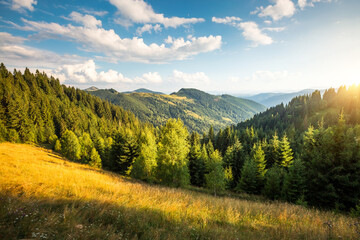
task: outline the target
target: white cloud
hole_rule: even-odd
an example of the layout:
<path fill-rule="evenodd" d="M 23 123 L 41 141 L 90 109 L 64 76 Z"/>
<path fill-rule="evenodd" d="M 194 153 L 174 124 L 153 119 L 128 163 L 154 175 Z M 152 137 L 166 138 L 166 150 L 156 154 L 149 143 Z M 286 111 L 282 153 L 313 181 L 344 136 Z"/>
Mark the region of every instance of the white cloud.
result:
<path fill-rule="evenodd" d="M 241 18 L 233 16 L 232 17 L 226 16 L 227 17 L 223 18 L 212 17 L 212 22 L 224 24 L 231 24 L 242 20 Z"/>
<path fill-rule="evenodd" d="M 17 11 L 22 12 L 25 10 L 33 11 L 34 10 L 34 6 L 32 6 L 37 4 L 37 1 L 35 0 L 12 0 L 11 7 L 12 9 Z"/>
<path fill-rule="evenodd" d="M 166 17 L 162 14 L 155 13 L 151 6 L 143 0 L 109 0 L 111 4 L 112 4 L 117 8 L 123 19 L 116 22 L 120 24 L 125 24 L 125 26 L 129 26 L 132 22 L 137 23 L 156 23 L 163 24 L 165 28 L 170 27 L 176 28 L 177 27 L 186 24 L 192 24 L 206 21 L 202 18 L 191 18 L 169 17 L 171 18 Z"/>
<path fill-rule="evenodd" d="M 135 37 L 131 39 L 129 38 L 121 38 L 113 29 L 107 30 L 99 27 L 95 28 L 93 23 L 92 27 L 82 26 L 74 26 L 70 24 L 65 26 L 54 23 L 38 22 L 22 19 L 26 26 L 21 28 L 38 33 L 32 37 L 43 38 L 61 38 L 80 43 L 85 50 L 92 52 L 97 52 L 103 54 L 107 57 L 121 61 L 127 61 L 151 63 L 162 63 L 175 60 L 183 60 L 200 53 L 209 52 L 220 48 L 222 43 L 222 36 L 208 36 L 188 39 L 186 41 L 182 38 L 174 39 L 170 46 L 166 46 L 164 43 L 159 45 L 155 43 L 147 45 L 142 38 Z"/>
<path fill-rule="evenodd" d="M 176 82 L 192 84 L 206 83 L 210 82 L 210 80 L 208 76 L 203 72 L 189 73 L 185 73 L 177 70 L 173 70 L 173 75 L 171 79 Z"/>
<path fill-rule="evenodd" d="M 71 63 L 75 63 L 83 59 L 76 55 L 60 55 L 53 52 L 23 45 L 27 39 L 20 37 L 14 36 L 8 33 L 4 32 L 0 32 L 0 61 L 8 65 L 23 67 L 45 67 L 50 68 L 59 66 L 60 64 Z"/>
<path fill-rule="evenodd" d="M 267 24 L 271 24 L 273 22 L 269 20 L 265 20 L 264 23 Z"/>
<path fill-rule="evenodd" d="M 90 15 L 83 15 L 77 12 L 72 12 L 69 16 L 71 20 L 72 20 L 83 25 L 84 26 L 90 28 L 95 28 L 100 27 L 102 26 L 102 22 L 94 17 Z"/>
<path fill-rule="evenodd" d="M 302 11 L 303 10 L 304 10 L 305 7 L 310 6 L 310 7 L 314 7 L 314 3 L 321 2 L 330 2 L 333 0 L 308 0 L 310 1 L 304 0 L 298 0 L 298 5 Z"/>
<path fill-rule="evenodd" d="M 107 71 L 101 71 L 99 74 L 96 69 L 96 65 L 93 60 L 89 60 L 78 64 L 66 64 L 61 66 L 56 69 L 49 72 L 51 74 L 55 77 L 60 79 L 61 82 L 74 84 L 78 83 L 82 84 L 89 83 L 125 83 L 129 84 L 140 83 L 161 83 L 162 79 L 158 72 L 153 72 L 145 73 L 140 77 L 136 77 L 133 79 L 124 76 L 123 74 L 111 69 Z"/>
<path fill-rule="evenodd" d="M 266 27 L 268 28 L 263 28 L 263 30 L 266 30 L 272 32 L 280 32 L 285 30 L 287 28 L 285 27 Z"/>
<path fill-rule="evenodd" d="M 104 16 L 109 13 L 106 11 L 99 11 L 91 10 L 83 8 L 78 9 L 87 14 L 89 14 L 102 17 L 103 16 Z"/>
<path fill-rule="evenodd" d="M 136 32 L 138 36 L 140 36 L 145 32 L 151 33 L 153 29 L 156 33 L 157 32 L 161 31 L 161 26 L 158 24 L 154 25 L 148 24 L 146 24 L 142 27 L 137 28 Z"/>
<path fill-rule="evenodd" d="M 238 24 L 238 27 L 242 29 L 243 31 L 242 35 L 243 35 L 245 39 L 253 42 L 253 46 L 255 47 L 259 45 L 268 45 L 273 43 L 273 42 L 272 38 L 262 32 L 262 31 L 255 22 L 250 22 L 252 21 L 248 22 L 242 22 Z"/>
<path fill-rule="evenodd" d="M 258 9 L 260 13 L 259 12 L 258 16 L 263 17 L 271 17 L 274 21 L 278 21 L 284 17 L 289 17 L 293 16 L 296 10 L 294 3 L 290 0 L 275 0 L 275 4 L 274 5 L 270 5 L 264 8 L 262 6 Z"/>

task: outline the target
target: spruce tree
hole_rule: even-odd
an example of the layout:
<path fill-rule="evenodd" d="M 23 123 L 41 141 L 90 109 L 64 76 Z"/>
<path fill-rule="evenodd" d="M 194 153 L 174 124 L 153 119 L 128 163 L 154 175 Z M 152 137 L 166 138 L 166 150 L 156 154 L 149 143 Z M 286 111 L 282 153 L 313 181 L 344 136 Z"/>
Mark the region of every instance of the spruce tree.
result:
<path fill-rule="evenodd" d="M 280 168 L 276 165 L 273 166 L 273 167 L 268 170 L 265 176 L 265 183 L 263 191 L 265 196 L 270 199 L 275 200 L 280 198 L 281 197 L 282 187 L 282 172 Z"/>
<path fill-rule="evenodd" d="M 261 181 L 263 180 L 267 170 L 266 168 L 266 164 L 265 155 L 264 151 L 263 151 L 260 143 L 256 144 L 254 144 L 253 149 L 252 158 L 254 161 L 256 165 L 257 169 L 257 176 L 260 182 Z"/>
<path fill-rule="evenodd" d="M 281 152 L 280 163 L 279 161 L 278 165 L 284 168 L 288 168 L 292 164 L 293 158 L 293 153 L 286 135 L 284 135 L 280 143 L 280 154 Z"/>
<path fill-rule="evenodd" d="M 71 160 L 76 161 L 80 160 L 81 154 L 81 149 L 77 136 L 70 130 L 66 130 L 61 139 L 61 146 L 62 152 L 65 156 Z"/>
<path fill-rule="evenodd" d="M 258 191 L 258 170 L 255 162 L 253 159 L 249 159 L 245 161 L 243 168 L 241 172 L 241 177 L 237 185 L 236 190 L 239 191 L 243 191 L 250 194 L 256 194 Z"/>
<path fill-rule="evenodd" d="M 306 176 L 305 167 L 300 159 L 296 159 L 292 162 L 294 163 L 289 167 L 288 172 L 285 173 L 283 187 L 283 195 L 284 199 L 290 202 L 295 202 L 302 196 L 304 196 L 305 192 L 306 185 L 306 181 L 305 174 Z"/>
<path fill-rule="evenodd" d="M 222 159 L 218 150 L 216 150 L 210 155 L 207 169 L 210 171 L 205 175 L 206 183 L 207 188 L 211 189 L 214 193 L 215 196 L 220 191 L 225 189 L 225 183 L 226 185 L 225 178 L 225 173 L 224 169 L 222 165 Z"/>
<path fill-rule="evenodd" d="M 190 142 L 189 161 L 189 165 L 190 181 L 192 185 L 199 186 L 203 186 L 204 182 L 205 163 L 201 157 L 201 150 L 200 139 L 198 134 L 194 132 L 194 133 L 191 134 L 190 138 Z"/>
<path fill-rule="evenodd" d="M 92 148 L 90 155 L 89 165 L 92 167 L 98 168 L 100 169 L 102 167 L 100 155 L 98 153 L 95 148 Z"/>

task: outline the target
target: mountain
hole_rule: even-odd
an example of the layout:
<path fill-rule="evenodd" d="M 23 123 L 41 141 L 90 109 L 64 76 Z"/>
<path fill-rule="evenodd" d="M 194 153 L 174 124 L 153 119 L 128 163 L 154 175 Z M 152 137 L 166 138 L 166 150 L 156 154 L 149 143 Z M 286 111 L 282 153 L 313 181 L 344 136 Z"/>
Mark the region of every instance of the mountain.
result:
<path fill-rule="evenodd" d="M 94 91 L 99 90 L 97 87 L 93 86 L 90 87 L 84 90 L 85 91 Z"/>
<path fill-rule="evenodd" d="M 1 164 L 0 169 L 0 235 L 1 239 L 135 239 L 173 240 L 182 239 L 262 239 L 327 239 L 331 236 L 339 236 L 343 239 L 357 239 L 356 226 L 352 226 L 356 219 L 343 214 L 315 210 L 281 202 L 262 201 L 253 196 L 226 192 L 226 196 L 215 197 L 199 189 L 189 190 L 159 186 L 129 179 L 119 175 L 70 161 L 56 153 L 40 147 L 24 144 L 0 143 Z M 331 231 L 331 235 L 326 227 L 325 222 L 329 222 L 335 226 Z"/>
<path fill-rule="evenodd" d="M 140 88 L 138 89 L 137 89 L 133 91 L 127 91 L 122 93 L 146 93 L 161 94 L 165 94 L 161 92 L 157 92 L 144 88 Z"/>
<path fill-rule="evenodd" d="M 208 130 L 211 124 L 217 130 L 228 125 L 240 122 L 250 118 L 255 114 L 265 110 L 265 106 L 251 100 L 238 98 L 228 95 L 215 96 L 196 89 L 183 89 L 169 95 L 164 94 L 144 93 L 130 93 L 126 94 L 117 92 L 112 89 L 91 91 L 90 94 L 97 96 L 132 112 L 141 120 L 145 122 L 149 122 L 157 126 L 162 125 L 168 118 L 180 118 L 188 128 L 191 131 L 203 132 Z"/>
<path fill-rule="evenodd" d="M 296 92 L 288 93 L 262 93 L 248 97 L 245 98 L 261 103 L 267 107 L 272 107 L 282 103 L 286 104 L 289 102 L 295 97 L 307 94 L 309 94 L 315 91 L 315 89 L 307 89 Z"/>

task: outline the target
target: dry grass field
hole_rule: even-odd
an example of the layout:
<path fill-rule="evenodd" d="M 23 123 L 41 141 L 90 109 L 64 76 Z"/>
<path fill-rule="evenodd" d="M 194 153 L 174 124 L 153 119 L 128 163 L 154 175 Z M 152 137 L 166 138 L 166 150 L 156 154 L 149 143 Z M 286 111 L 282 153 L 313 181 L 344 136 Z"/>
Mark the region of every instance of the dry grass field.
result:
<path fill-rule="evenodd" d="M 1 143 L 0 148 L 0 239 L 258 239 L 359 239 L 359 226 L 354 225 L 357 220 L 344 215 L 310 209 L 279 202 L 252 201 L 227 197 L 214 197 L 210 195 L 189 190 L 169 188 L 141 183 L 104 171 L 93 169 L 87 166 L 71 162 L 48 150 L 33 146 L 21 144 Z"/>

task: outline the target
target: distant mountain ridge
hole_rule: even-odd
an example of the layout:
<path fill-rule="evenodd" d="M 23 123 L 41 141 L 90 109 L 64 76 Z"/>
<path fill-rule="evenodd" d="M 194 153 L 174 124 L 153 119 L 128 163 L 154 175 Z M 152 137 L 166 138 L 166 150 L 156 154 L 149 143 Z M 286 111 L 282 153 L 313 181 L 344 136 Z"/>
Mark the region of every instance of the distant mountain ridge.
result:
<path fill-rule="evenodd" d="M 140 88 L 133 91 L 129 91 L 123 92 L 122 93 L 130 94 L 128 93 L 148 93 L 159 94 L 163 94 L 165 93 L 153 91 L 149 89 L 144 88 Z"/>
<path fill-rule="evenodd" d="M 239 98 L 228 95 L 212 95 L 196 89 L 187 89 L 183 88 L 176 92 L 169 95 L 143 92 L 121 93 L 113 89 L 102 89 L 95 91 L 90 91 L 89 93 L 109 101 L 114 104 L 118 105 L 132 112 L 141 120 L 145 122 L 149 122 L 157 126 L 162 125 L 168 118 L 180 118 L 190 131 L 197 131 L 201 133 L 208 130 L 211 124 L 217 130 L 231 124 L 235 124 L 250 118 L 255 114 L 265 110 L 266 107 L 252 100 Z"/>
<path fill-rule="evenodd" d="M 295 97 L 303 95 L 310 94 L 316 90 L 314 89 L 305 89 L 297 92 L 285 93 L 262 93 L 248 97 L 245 98 L 255 101 L 264 105 L 267 107 L 272 107 L 282 103 L 286 104 L 288 103 Z"/>

